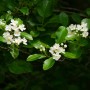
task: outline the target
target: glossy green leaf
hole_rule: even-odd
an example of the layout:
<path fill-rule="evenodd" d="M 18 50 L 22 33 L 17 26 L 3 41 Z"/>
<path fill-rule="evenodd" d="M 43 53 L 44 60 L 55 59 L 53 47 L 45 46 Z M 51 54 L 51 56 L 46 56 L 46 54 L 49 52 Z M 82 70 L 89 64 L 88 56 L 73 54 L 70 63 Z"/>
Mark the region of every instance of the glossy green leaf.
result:
<path fill-rule="evenodd" d="M 64 41 L 66 36 L 67 36 L 68 31 L 67 30 L 64 26 L 60 26 L 56 32 L 55 35 L 56 33 L 56 42 L 59 43 L 60 43 Z"/>
<path fill-rule="evenodd" d="M 40 59 L 47 57 L 46 56 L 42 54 L 35 54 L 28 56 L 27 61 L 34 61 Z"/>
<path fill-rule="evenodd" d="M 36 37 L 39 36 L 40 33 L 38 31 L 34 30 L 32 30 L 31 32 L 30 30 L 30 35 L 32 35 L 32 37 Z"/>
<path fill-rule="evenodd" d="M 81 18 L 79 14 L 77 13 L 72 13 L 71 18 L 72 16 L 72 18 L 76 23 L 80 23 L 81 22 Z"/>
<path fill-rule="evenodd" d="M 5 42 L 5 39 L 1 36 L 0 35 L 0 40 L 1 42 Z"/>
<path fill-rule="evenodd" d="M 74 53 L 69 52 L 65 52 L 64 56 L 67 58 L 73 59 L 77 59 L 78 57 L 78 55 Z"/>
<path fill-rule="evenodd" d="M 54 0 L 42 0 L 40 3 L 40 4 L 37 9 L 38 13 L 41 17 L 47 17 L 51 15 L 52 13 L 52 6 L 53 2 L 52 1 Z"/>
<path fill-rule="evenodd" d="M 29 8 L 27 7 L 23 7 L 19 10 L 24 14 L 22 15 L 28 15 L 29 13 Z"/>
<path fill-rule="evenodd" d="M 19 61 L 15 61 L 9 64 L 11 65 L 7 66 L 9 67 L 9 71 L 12 73 L 17 74 L 28 73 L 32 71 L 32 67 L 30 63 L 26 62 L 27 61 L 17 60 Z"/>
<path fill-rule="evenodd" d="M 29 40 L 33 40 L 33 37 L 29 34 L 25 32 L 21 32 L 21 36 L 24 37 Z"/>
<path fill-rule="evenodd" d="M 86 11 L 87 15 L 90 16 L 90 8 L 87 8 Z"/>
<path fill-rule="evenodd" d="M 43 70 L 48 70 L 49 69 L 54 65 L 55 61 L 51 56 L 50 58 L 45 60 L 43 64 Z"/>
<path fill-rule="evenodd" d="M 69 19 L 67 14 L 63 12 L 61 12 L 59 16 L 60 22 L 62 25 L 67 26 L 69 23 Z"/>
<path fill-rule="evenodd" d="M 44 43 L 39 40 L 34 41 L 36 40 L 32 41 L 31 44 L 34 48 L 39 49 L 40 49 L 40 47 L 41 45 L 45 47 L 45 48 L 49 48 L 49 45 L 48 45 Z"/>

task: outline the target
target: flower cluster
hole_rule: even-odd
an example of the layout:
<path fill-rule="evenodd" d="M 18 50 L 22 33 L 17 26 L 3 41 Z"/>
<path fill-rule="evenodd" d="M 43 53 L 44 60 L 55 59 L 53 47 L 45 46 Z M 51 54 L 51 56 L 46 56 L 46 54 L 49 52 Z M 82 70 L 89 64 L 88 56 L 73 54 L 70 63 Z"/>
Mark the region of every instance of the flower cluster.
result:
<path fill-rule="evenodd" d="M 77 25 L 72 24 L 68 27 L 67 28 L 68 32 L 68 36 L 70 36 L 76 34 L 81 36 L 85 38 L 89 35 L 88 30 L 87 23 L 83 22 L 82 21 L 81 25 L 77 24 Z"/>
<path fill-rule="evenodd" d="M 11 23 L 5 26 L 5 33 L 4 31 L 3 36 L 5 39 L 7 44 L 12 44 L 13 43 L 17 45 L 20 45 L 18 44 L 22 43 L 26 45 L 27 45 L 27 40 L 25 38 L 21 38 L 20 35 L 21 32 L 25 30 L 26 30 L 25 25 L 23 24 L 19 24 L 19 21 L 17 20 L 11 19 Z"/>
<path fill-rule="evenodd" d="M 65 51 L 65 47 L 66 49 L 67 47 L 66 43 L 65 46 L 62 42 L 61 44 L 62 45 L 60 45 L 56 43 L 51 47 L 50 48 L 49 52 L 52 54 L 54 60 L 55 58 L 56 61 L 59 60 L 61 57 L 62 52 L 64 55 Z"/>

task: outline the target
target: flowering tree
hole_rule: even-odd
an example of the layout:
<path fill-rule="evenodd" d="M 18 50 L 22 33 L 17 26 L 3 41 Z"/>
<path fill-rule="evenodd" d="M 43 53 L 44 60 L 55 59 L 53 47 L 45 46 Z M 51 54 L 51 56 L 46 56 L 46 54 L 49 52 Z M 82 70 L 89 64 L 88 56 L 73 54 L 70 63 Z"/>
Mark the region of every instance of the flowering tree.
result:
<path fill-rule="evenodd" d="M 35 64 L 34 66 L 33 63 L 34 62 L 35 62 L 41 65 L 42 69 L 45 70 L 51 69 L 51 68 L 56 66 L 55 63 L 58 63 L 67 62 L 67 60 L 81 60 L 83 55 L 86 50 L 89 50 L 89 42 L 90 38 L 89 34 L 90 24 L 90 19 L 88 18 L 86 18 L 90 16 L 90 11 L 89 7 L 85 12 L 86 13 L 81 13 L 81 14 L 73 12 L 66 12 L 64 8 L 61 6 L 60 8 L 64 10 L 57 10 L 58 8 L 57 6 L 59 1 L 57 0 L 30 0 L 32 1 L 26 0 L 28 1 L 22 0 L 15 0 L 11 1 L 7 0 L 7 1 L 2 0 L 2 6 L 3 6 L 5 2 L 8 5 L 4 6 L 8 8 L 6 9 L 1 9 L 0 12 L 1 17 L 0 18 L 0 40 L 1 46 L 0 44 L 1 52 L 3 53 L 0 57 L 3 57 L 5 64 L 5 65 L 11 73 L 17 74 L 21 74 L 26 73 L 33 72 L 33 68 L 37 66 L 37 68 L 39 67 Z M 4 90 L 8 90 L 10 89 L 6 89 Z M 1 67 L 3 67 L 2 64 Z M 7 70 L 3 71 L 6 72 L 6 71 Z"/>

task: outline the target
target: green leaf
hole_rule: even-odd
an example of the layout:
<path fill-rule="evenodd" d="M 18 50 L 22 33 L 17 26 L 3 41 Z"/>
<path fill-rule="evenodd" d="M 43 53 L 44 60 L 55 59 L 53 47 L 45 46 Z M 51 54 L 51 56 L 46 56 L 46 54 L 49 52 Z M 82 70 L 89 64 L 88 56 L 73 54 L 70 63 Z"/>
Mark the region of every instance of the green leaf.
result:
<path fill-rule="evenodd" d="M 21 36 L 24 37 L 29 40 L 33 40 L 33 37 L 29 34 L 25 32 L 21 32 Z"/>
<path fill-rule="evenodd" d="M 0 40 L 1 42 L 5 42 L 5 39 L 1 36 L 0 35 Z"/>
<path fill-rule="evenodd" d="M 27 61 L 34 61 L 40 59 L 47 57 L 46 56 L 42 54 L 35 54 L 28 56 Z"/>
<path fill-rule="evenodd" d="M 55 35 L 56 33 L 56 42 L 59 43 L 60 43 L 64 41 L 66 36 L 67 36 L 68 31 L 67 30 L 64 26 L 60 26 L 56 32 Z"/>
<path fill-rule="evenodd" d="M 10 48 L 12 50 L 10 52 L 13 58 L 16 59 L 17 58 L 19 54 L 19 50 L 17 46 L 13 44 L 12 44 Z"/>
<path fill-rule="evenodd" d="M 49 69 L 54 65 L 55 61 L 51 56 L 50 58 L 45 60 L 43 64 L 43 70 L 48 70 Z"/>
<path fill-rule="evenodd" d="M 29 8 L 27 7 L 23 7 L 19 10 L 24 14 L 22 15 L 28 15 L 29 13 Z"/>
<path fill-rule="evenodd" d="M 69 52 L 65 52 L 64 56 L 67 58 L 73 59 L 77 59 L 78 58 L 77 54 Z"/>
<path fill-rule="evenodd" d="M 86 11 L 87 15 L 90 16 L 90 8 L 87 8 Z"/>
<path fill-rule="evenodd" d="M 36 37 L 39 36 L 40 33 L 38 31 L 34 30 L 32 30 L 31 32 L 30 30 L 30 35 L 32 35 L 32 37 Z"/>
<path fill-rule="evenodd" d="M 32 71 L 32 69 L 31 64 L 26 62 L 27 61 L 18 60 L 20 61 L 15 61 L 10 64 L 9 66 L 9 70 L 11 73 L 18 74 L 27 73 Z"/>
<path fill-rule="evenodd" d="M 84 18 L 86 19 L 84 19 L 80 22 L 84 22 L 87 23 L 88 27 L 89 30 L 90 28 L 90 19 Z"/>
<path fill-rule="evenodd" d="M 42 17 L 47 17 L 51 15 L 52 13 L 52 8 L 53 0 L 42 0 L 40 3 L 39 7 L 37 8 L 38 14 Z"/>
<path fill-rule="evenodd" d="M 84 46 L 88 45 L 88 40 L 83 38 L 82 38 L 78 41 L 79 43 L 79 45 L 83 47 Z"/>
<path fill-rule="evenodd" d="M 59 15 L 54 15 L 56 16 L 51 17 L 49 21 L 46 23 L 60 23 Z"/>
<path fill-rule="evenodd" d="M 67 14 L 63 12 L 61 12 L 59 16 L 60 22 L 62 25 L 67 26 L 69 23 L 69 19 Z"/>
<path fill-rule="evenodd" d="M 79 14 L 77 13 L 73 13 L 71 16 L 73 20 L 77 23 L 80 23 L 81 22 L 81 18 Z"/>
<path fill-rule="evenodd" d="M 39 40 L 34 41 L 36 40 L 32 41 L 31 44 L 34 48 L 39 49 L 40 49 L 40 47 L 41 45 L 45 47 L 45 48 L 49 48 L 49 45 L 48 45 L 44 43 Z"/>

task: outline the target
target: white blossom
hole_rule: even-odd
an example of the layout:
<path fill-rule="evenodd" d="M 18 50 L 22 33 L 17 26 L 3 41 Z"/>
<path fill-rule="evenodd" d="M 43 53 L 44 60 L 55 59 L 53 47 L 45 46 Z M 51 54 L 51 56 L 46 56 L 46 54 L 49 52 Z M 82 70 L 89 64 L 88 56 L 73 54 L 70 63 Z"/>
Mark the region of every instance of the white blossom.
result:
<path fill-rule="evenodd" d="M 55 43 L 52 48 L 51 46 L 49 52 L 52 54 L 60 53 L 60 45 Z"/>
<path fill-rule="evenodd" d="M 82 28 L 87 27 L 87 23 L 83 22 L 82 21 L 81 26 L 84 27 Z"/>
<path fill-rule="evenodd" d="M 42 45 L 40 45 L 40 51 L 45 51 L 45 47 Z"/>
<path fill-rule="evenodd" d="M 9 32 L 5 32 L 4 34 L 3 32 L 3 36 L 5 39 L 7 44 L 11 44 L 13 41 L 13 35 L 9 35 L 11 34 Z"/>
<path fill-rule="evenodd" d="M 16 31 L 20 29 L 16 26 L 12 26 L 14 25 L 11 26 L 12 30 Z"/>
<path fill-rule="evenodd" d="M 67 45 L 65 43 L 64 48 L 67 48 Z"/>
<path fill-rule="evenodd" d="M 68 33 L 67 37 L 70 37 L 74 35 L 74 34 L 78 36 L 81 36 L 85 38 L 89 35 L 88 30 L 87 23 L 83 22 L 82 21 L 81 25 L 79 24 L 75 25 L 71 24 L 68 28 L 67 26 Z"/>
<path fill-rule="evenodd" d="M 89 33 L 85 31 L 85 32 L 82 33 L 82 37 L 86 37 L 85 38 L 89 35 Z"/>
<path fill-rule="evenodd" d="M 15 38 L 14 41 L 15 44 L 19 45 L 22 41 L 21 37 L 17 37 L 19 38 Z"/>
<path fill-rule="evenodd" d="M 18 22 L 17 20 L 11 19 L 11 23 L 10 24 L 14 26 L 17 26 Z"/>
<path fill-rule="evenodd" d="M 22 41 L 24 45 L 27 45 L 27 39 L 25 38 L 23 38 Z"/>
<path fill-rule="evenodd" d="M 6 25 L 5 30 L 7 31 L 11 31 L 12 27 L 10 24 L 8 25 Z"/>
<path fill-rule="evenodd" d="M 77 31 L 79 31 L 83 28 L 82 27 L 81 25 L 77 25 L 76 28 Z"/>
<path fill-rule="evenodd" d="M 56 62 L 59 58 L 60 59 L 62 52 L 64 55 L 65 51 L 66 46 L 67 47 L 66 43 L 65 46 L 62 42 L 60 47 L 59 43 L 58 45 L 56 42 L 52 47 L 51 46 L 49 51 L 52 55 L 54 60 L 55 58 Z"/>
<path fill-rule="evenodd" d="M 4 38 L 6 38 L 11 35 L 10 34 L 9 32 L 4 32 L 3 35 Z"/>
<path fill-rule="evenodd" d="M 57 61 L 61 58 L 61 55 L 59 54 L 53 54 L 53 59 Z"/>
<path fill-rule="evenodd" d="M 68 27 L 70 30 L 75 30 L 76 29 L 76 25 L 72 24 Z"/>
<path fill-rule="evenodd" d="M 24 31 L 26 29 L 24 24 L 18 25 L 18 21 L 17 20 L 11 19 L 11 23 L 5 26 L 5 33 L 4 31 L 3 36 L 5 39 L 7 44 L 14 44 L 12 43 L 19 45 L 21 43 L 25 44 L 26 45 L 27 45 L 27 41 L 26 38 L 22 38 L 20 37 L 21 31 Z"/>
<path fill-rule="evenodd" d="M 22 31 L 26 30 L 25 26 L 26 25 L 22 24 L 20 26 L 19 24 L 19 29 Z"/>
<path fill-rule="evenodd" d="M 15 30 L 17 31 L 14 31 L 14 36 L 20 36 L 20 32 L 21 33 L 19 30 Z"/>

